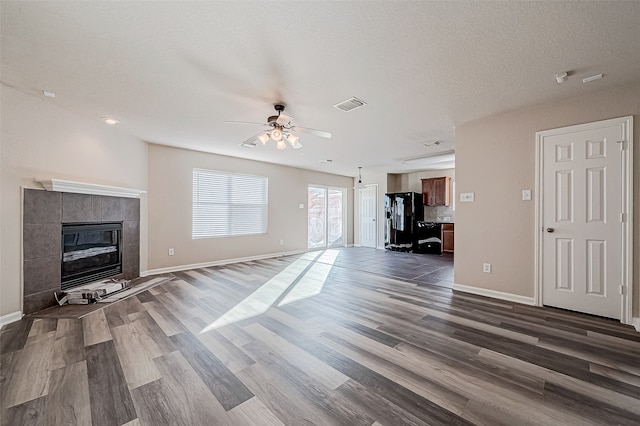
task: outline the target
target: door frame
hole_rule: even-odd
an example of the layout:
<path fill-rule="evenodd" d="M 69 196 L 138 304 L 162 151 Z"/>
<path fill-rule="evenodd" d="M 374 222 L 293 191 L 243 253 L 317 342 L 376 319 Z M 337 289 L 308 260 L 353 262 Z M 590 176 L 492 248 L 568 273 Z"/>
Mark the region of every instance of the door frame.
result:
<path fill-rule="evenodd" d="M 371 189 L 375 189 L 375 199 L 374 216 L 375 224 L 374 228 L 375 232 L 374 243 L 373 247 L 369 247 L 377 249 L 378 243 L 378 203 L 378 184 L 366 184 L 367 190 Z M 362 224 L 363 222 L 361 196 L 361 190 L 357 190 L 358 192 L 359 221 L 358 226 L 359 227 L 358 232 L 359 232 L 358 245 L 362 247 Z"/>
<path fill-rule="evenodd" d="M 347 228 L 347 215 L 348 205 L 347 188 L 334 186 L 307 184 L 307 198 L 309 193 L 309 188 L 319 188 L 325 190 L 325 219 L 328 219 L 328 205 L 329 201 L 328 194 L 328 190 L 338 190 L 342 192 L 342 233 L 343 243 L 340 245 L 329 245 L 328 236 L 328 224 L 325 224 L 325 237 L 326 243 L 324 247 L 314 248 L 309 248 L 309 240 L 308 229 L 307 232 L 307 251 L 316 250 L 324 250 L 337 247 L 347 247 L 347 236 L 348 232 Z M 308 214 L 309 206 L 307 201 L 307 227 L 309 218 Z"/>
<path fill-rule="evenodd" d="M 622 125 L 624 130 L 624 146 L 622 158 L 622 208 L 623 220 L 621 224 L 622 236 L 622 254 L 621 265 L 623 281 L 620 288 L 622 294 L 620 322 L 624 324 L 632 324 L 633 280 L 633 144 L 633 116 L 622 117 L 536 132 L 535 161 L 535 175 L 534 198 L 535 205 L 534 278 L 535 287 L 534 296 L 535 306 L 542 306 L 543 278 L 543 245 L 542 241 L 544 229 L 543 218 L 543 199 L 542 195 L 544 162 L 543 157 L 543 144 L 544 137 L 580 131 L 585 131 L 612 125 Z"/>

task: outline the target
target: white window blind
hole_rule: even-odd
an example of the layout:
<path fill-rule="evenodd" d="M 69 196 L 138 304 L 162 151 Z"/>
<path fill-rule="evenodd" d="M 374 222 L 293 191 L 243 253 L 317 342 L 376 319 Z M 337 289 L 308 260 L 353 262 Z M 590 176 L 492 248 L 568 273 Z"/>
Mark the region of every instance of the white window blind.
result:
<path fill-rule="evenodd" d="M 268 177 L 201 169 L 193 169 L 193 202 L 192 225 L 192 238 L 196 239 L 258 234 L 263 234 L 267 232 L 268 188 Z"/>

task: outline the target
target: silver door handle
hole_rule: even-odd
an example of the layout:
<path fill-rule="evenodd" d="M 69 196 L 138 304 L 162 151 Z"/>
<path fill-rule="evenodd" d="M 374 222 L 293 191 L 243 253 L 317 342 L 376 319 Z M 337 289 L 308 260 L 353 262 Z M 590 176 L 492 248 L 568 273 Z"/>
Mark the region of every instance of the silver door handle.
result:
<path fill-rule="evenodd" d="M 547 227 L 549 228 L 546 228 L 546 232 L 551 233 L 552 233 L 556 230 L 555 229 L 551 227 Z"/>

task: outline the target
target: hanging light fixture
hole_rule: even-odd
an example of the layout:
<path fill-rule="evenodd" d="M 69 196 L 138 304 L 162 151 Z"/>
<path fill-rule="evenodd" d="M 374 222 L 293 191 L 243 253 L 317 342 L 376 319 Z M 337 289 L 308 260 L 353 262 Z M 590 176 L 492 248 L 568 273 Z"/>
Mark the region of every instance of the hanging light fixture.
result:
<path fill-rule="evenodd" d="M 361 171 L 362 167 L 358 167 L 359 171 L 359 179 L 355 186 L 354 185 L 354 189 L 360 190 L 362 189 L 366 189 L 366 185 L 362 182 L 361 173 Z"/>

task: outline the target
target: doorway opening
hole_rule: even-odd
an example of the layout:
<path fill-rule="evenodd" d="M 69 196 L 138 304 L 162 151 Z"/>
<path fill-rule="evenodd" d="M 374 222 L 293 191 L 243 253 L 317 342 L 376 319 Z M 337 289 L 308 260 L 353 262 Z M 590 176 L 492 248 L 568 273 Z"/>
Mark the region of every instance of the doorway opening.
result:
<path fill-rule="evenodd" d="M 378 225 L 377 216 L 377 208 L 378 204 L 377 200 L 378 184 L 371 184 L 366 186 L 366 189 L 357 190 L 359 199 L 360 217 L 360 230 L 359 234 L 360 246 L 372 248 L 377 248 L 377 229 Z"/>
<path fill-rule="evenodd" d="M 345 214 L 346 208 L 345 204 L 346 196 L 345 198 L 346 188 L 338 188 L 315 186 L 309 186 L 308 191 L 308 249 L 321 249 L 331 247 L 345 246 L 345 238 L 344 234 L 345 224 Z"/>

